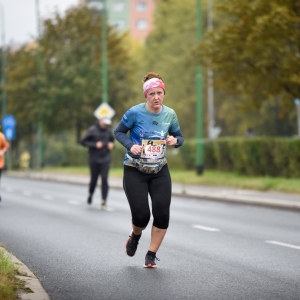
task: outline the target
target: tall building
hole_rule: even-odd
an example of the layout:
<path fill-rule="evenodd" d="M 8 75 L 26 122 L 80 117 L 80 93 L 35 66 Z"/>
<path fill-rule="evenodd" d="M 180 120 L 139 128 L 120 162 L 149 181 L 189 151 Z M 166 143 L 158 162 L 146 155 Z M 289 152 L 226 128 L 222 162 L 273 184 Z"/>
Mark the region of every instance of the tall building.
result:
<path fill-rule="evenodd" d="M 107 16 L 108 14 L 108 21 L 111 26 L 115 26 L 118 30 L 122 31 L 129 30 L 131 37 L 138 40 L 143 41 L 147 36 L 152 29 L 153 25 L 152 20 L 155 7 L 155 0 L 106 0 Z M 79 0 L 80 5 L 83 5 L 85 2 L 89 5 L 94 6 L 97 10 L 101 11 L 103 7 L 103 0 Z"/>
<path fill-rule="evenodd" d="M 115 27 L 119 30 L 121 31 L 128 30 L 130 27 L 130 4 L 131 0 L 106 0 L 108 19 L 109 24 Z"/>
<path fill-rule="evenodd" d="M 129 26 L 130 32 L 132 37 L 140 40 L 144 40 L 153 28 L 153 22 L 152 24 L 153 15 L 155 7 L 155 0 L 130 0 L 130 28 Z"/>

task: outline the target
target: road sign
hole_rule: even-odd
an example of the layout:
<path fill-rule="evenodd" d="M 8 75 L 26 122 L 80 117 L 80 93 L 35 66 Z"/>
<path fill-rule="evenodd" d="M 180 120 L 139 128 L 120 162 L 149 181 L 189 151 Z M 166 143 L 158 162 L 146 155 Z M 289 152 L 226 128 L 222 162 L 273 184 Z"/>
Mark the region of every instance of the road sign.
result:
<path fill-rule="evenodd" d="M 98 119 L 100 119 L 104 117 L 112 118 L 115 114 L 115 110 L 106 103 L 102 103 L 94 112 L 94 116 Z"/>
<path fill-rule="evenodd" d="M 15 137 L 15 130 L 12 128 L 5 128 L 4 130 L 4 134 L 7 140 L 10 141 L 14 139 Z"/>
<path fill-rule="evenodd" d="M 3 132 L 7 140 L 11 141 L 11 140 L 15 139 L 16 134 L 15 129 L 15 127 L 17 123 L 15 117 L 12 115 L 6 115 L 2 120 Z"/>
<path fill-rule="evenodd" d="M 209 130 L 209 136 L 211 139 L 215 139 L 218 138 L 219 134 L 220 136 L 221 131 L 222 131 L 220 127 L 210 127 Z"/>
<path fill-rule="evenodd" d="M 3 119 L 2 120 L 2 125 L 5 129 L 5 127 L 11 127 L 9 128 L 15 127 L 17 122 L 16 121 L 15 117 L 12 115 L 5 115 Z"/>

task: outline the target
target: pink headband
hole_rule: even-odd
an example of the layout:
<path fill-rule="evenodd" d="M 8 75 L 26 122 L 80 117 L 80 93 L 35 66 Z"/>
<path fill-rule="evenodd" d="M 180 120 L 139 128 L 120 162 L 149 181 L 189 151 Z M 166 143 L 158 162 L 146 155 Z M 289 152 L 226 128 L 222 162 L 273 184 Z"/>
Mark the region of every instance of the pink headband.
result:
<path fill-rule="evenodd" d="M 162 80 L 158 78 L 152 78 L 148 80 L 143 84 L 143 93 L 146 99 L 146 97 L 148 92 L 151 88 L 155 88 L 158 87 L 163 89 L 165 94 L 165 86 Z"/>

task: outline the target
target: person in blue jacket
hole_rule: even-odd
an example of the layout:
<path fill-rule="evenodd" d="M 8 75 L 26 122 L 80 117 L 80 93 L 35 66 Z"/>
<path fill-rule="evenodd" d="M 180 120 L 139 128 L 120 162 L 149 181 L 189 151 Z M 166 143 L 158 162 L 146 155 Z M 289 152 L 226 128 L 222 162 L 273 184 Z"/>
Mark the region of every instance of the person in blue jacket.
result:
<path fill-rule="evenodd" d="M 115 137 L 127 150 L 123 162 L 124 167 L 123 186 L 130 207 L 132 218 L 132 230 L 125 244 L 125 250 L 127 255 L 131 257 L 135 255 L 142 232 L 147 226 L 150 220 L 151 214 L 148 199 L 149 194 L 151 199 L 153 220 L 150 245 L 145 257 L 144 267 L 149 268 L 155 268 L 157 259 L 156 254 L 163 240 L 169 225 L 171 197 L 171 180 L 166 157 L 166 146 L 180 147 L 184 142 L 177 116 L 174 110 L 164 105 L 163 103 L 166 92 L 164 81 L 159 75 L 153 72 L 149 72 L 143 79 L 143 93 L 146 101 L 130 108 L 124 115 L 122 119 L 114 131 Z"/>

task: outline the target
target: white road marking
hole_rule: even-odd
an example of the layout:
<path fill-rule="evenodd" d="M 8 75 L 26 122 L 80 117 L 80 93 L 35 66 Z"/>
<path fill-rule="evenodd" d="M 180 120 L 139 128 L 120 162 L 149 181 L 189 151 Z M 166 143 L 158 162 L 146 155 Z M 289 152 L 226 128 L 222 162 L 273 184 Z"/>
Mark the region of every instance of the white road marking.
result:
<path fill-rule="evenodd" d="M 298 246 L 290 244 L 280 242 L 276 241 L 264 241 L 267 243 L 276 245 L 286 247 L 295 249 L 300 250 L 300 246 Z"/>
<path fill-rule="evenodd" d="M 115 211 L 115 209 L 110 207 L 108 207 L 107 206 L 106 211 Z"/>
<path fill-rule="evenodd" d="M 75 205 L 80 205 L 80 202 L 75 200 L 70 200 L 69 199 L 68 204 Z"/>
<path fill-rule="evenodd" d="M 49 195 L 44 195 L 43 198 L 47 200 L 53 200 L 53 196 Z"/>
<path fill-rule="evenodd" d="M 23 195 L 27 196 L 31 196 L 32 194 L 33 193 L 29 191 L 25 191 L 24 190 Z"/>
<path fill-rule="evenodd" d="M 192 225 L 193 228 L 199 229 L 207 231 L 216 232 L 220 231 L 220 229 L 208 227 L 200 225 Z"/>
<path fill-rule="evenodd" d="M 13 192 L 15 190 L 13 188 L 7 187 L 5 188 L 4 189 L 8 192 Z"/>

